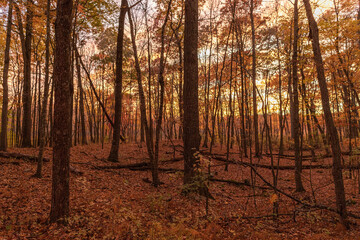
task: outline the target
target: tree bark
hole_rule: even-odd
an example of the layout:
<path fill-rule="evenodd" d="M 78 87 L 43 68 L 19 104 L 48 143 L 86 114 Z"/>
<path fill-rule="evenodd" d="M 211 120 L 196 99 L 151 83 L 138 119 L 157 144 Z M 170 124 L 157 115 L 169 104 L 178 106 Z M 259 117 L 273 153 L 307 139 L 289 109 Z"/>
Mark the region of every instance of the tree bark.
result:
<path fill-rule="evenodd" d="M 155 145 L 154 160 L 152 166 L 153 184 L 156 188 L 160 183 L 158 175 L 158 165 L 159 151 L 159 147 L 160 133 L 162 125 L 162 120 L 164 109 L 164 97 L 165 85 L 164 81 L 165 59 L 165 33 L 166 27 L 170 13 L 172 0 L 170 0 L 168 4 L 168 6 L 165 19 L 162 27 L 161 34 L 161 46 L 160 61 L 158 81 L 160 86 L 160 103 L 158 113 L 158 117 L 156 127 L 156 131 L 155 136 L 156 134 Z"/>
<path fill-rule="evenodd" d="M 252 74 L 253 94 L 253 111 L 254 117 L 253 115 L 254 125 L 255 145 L 255 156 L 258 157 L 261 155 L 260 152 L 259 142 L 258 129 L 258 121 L 257 104 L 256 83 L 256 43 L 255 34 L 254 11 L 254 0 L 251 0 L 250 5 L 250 16 L 251 20 L 252 40 Z"/>
<path fill-rule="evenodd" d="M 47 103 L 49 95 L 49 91 L 50 83 L 49 79 L 50 57 L 50 39 L 51 35 L 50 20 L 50 9 L 51 1 L 47 0 L 47 8 L 46 15 L 47 13 L 46 32 L 46 40 L 45 67 L 45 77 L 44 94 L 43 99 L 40 119 L 39 124 L 39 148 L 38 161 L 37 170 L 35 174 L 35 176 L 40 178 L 42 177 L 43 155 L 45 143 L 45 128 L 47 116 Z"/>
<path fill-rule="evenodd" d="M 24 80 L 22 100 L 23 104 L 23 109 L 22 132 L 22 142 L 21 147 L 31 147 L 31 106 L 32 102 L 31 93 L 31 47 L 33 24 L 33 0 L 28 0 L 26 3 L 26 25 L 25 27 L 26 33 L 24 41 L 24 47 L 25 52 L 23 52 L 24 64 Z"/>
<path fill-rule="evenodd" d="M 76 57 L 77 76 L 78 80 L 79 96 L 79 109 L 81 132 L 81 143 L 84 145 L 88 144 L 87 143 L 87 137 L 86 130 L 85 117 L 84 102 L 83 91 L 81 75 L 81 71 L 79 57 L 80 59 L 78 51 L 75 51 Z"/>
<path fill-rule="evenodd" d="M 117 50 L 116 67 L 115 92 L 115 115 L 112 144 L 108 160 L 114 162 L 118 162 L 118 155 L 121 131 L 121 126 L 122 104 L 122 85 L 123 59 L 124 33 L 125 17 L 127 12 L 128 4 L 126 0 L 122 0 L 121 4 L 121 8 L 119 20 L 118 36 L 117 41 Z"/>
<path fill-rule="evenodd" d="M 55 35 L 54 68 L 53 73 L 55 88 L 54 119 L 54 132 L 53 165 L 52 196 L 50 218 L 50 222 L 65 221 L 69 214 L 69 181 L 71 137 L 72 133 L 71 128 L 72 96 L 73 91 L 72 86 L 71 59 L 71 41 L 72 19 L 72 14 L 73 0 L 57 0 L 57 10 L 55 26 Z"/>
<path fill-rule="evenodd" d="M 183 132 L 184 150 L 184 183 L 187 184 L 192 182 L 195 175 L 196 153 L 199 149 L 200 142 L 199 125 L 198 93 L 198 0 L 185 0 L 185 19 L 184 42 L 184 83 L 183 96 L 184 104 L 183 102 L 184 114 Z"/>
<path fill-rule="evenodd" d="M 3 79 L 3 101 L 2 105 L 1 126 L 0 148 L 1 151 L 6 151 L 7 147 L 7 136 L 8 114 L 8 101 L 9 103 L 8 94 L 8 75 L 10 59 L 10 49 L 11 41 L 12 21 L 12 17 L 13 1 L 9 0 L 8 18 L 7 25 L 6 41 L 4 58 Z"/>
<path fill-rule="evenodd" d="M 332 148 L 333 158 L 333 164 L 332 173 L 334 181 L 335 187 L 336 201 L 337 209 L 342 222 L 346 227 L 350 227 L 347 220 L 348 215 L 346 207 L 346 203 L 344 186 L 342 173 L 341 158 L 341 150 L 337 130 L 335 126 L 334 122 L 330 108 L 329 101 L 329 95 L 327 87 L 323 62 L 320 46 L 319 39 L 319 31 L 316 20 L 314 18 L 309 0 L 303 0 L 305 6 L 307 18 L 308 18 L 311 36 L 315 62 L 317 71 L 317 75 L 321 93 L 322 103 L 326 125 L 330 142 Z"/>
<path fill-rule="evenodd" d="M 301 174 L 302 170 L 302 160 L 300 154 L 300 136 L 301 132 L 300 132 L 299 109 L 298 86 L 298 46 L 299 30 L 298 23 L 299 19 L 298 8 L 298 0 L 295 0 L 294 5 L 294 31 L 293 54 L 293 62 L 292 60 L 293 68 L 293 75 L 292 73 L 293 79 L 292 83 L 293 89 L 292 88 L 293 95 L 293 110 L 291 119 L 291 123 L 294 130 L 294 136 L 293 134 L 295 153 L 295 177 L 296 191 L 301 192 L 305 191 L 302 182 Z"/>
<path fill-rule="evenodd" d="M 154 166 L 154 156 L 152 132 L 151 127 L 153 126 L 149 126 L 147 121 L 146 104 L 144 92 L 142 84 L 142 75 L 141 71 L 140 64 L 138 57 L 136 42 L 133 23 L 132 18 L 130 11 L 130 9 L 128 9 L 129 22 L 130 28 L 131 40 L 133 48 L 133 52 L 134 56 L 136 73 L 137 75 L 137 80 L 139 95 L 140 108 L 141 114 L 140 113 L 141 118 L 141 122 L 145 129 L 146 145 L 151 164 Z"/>

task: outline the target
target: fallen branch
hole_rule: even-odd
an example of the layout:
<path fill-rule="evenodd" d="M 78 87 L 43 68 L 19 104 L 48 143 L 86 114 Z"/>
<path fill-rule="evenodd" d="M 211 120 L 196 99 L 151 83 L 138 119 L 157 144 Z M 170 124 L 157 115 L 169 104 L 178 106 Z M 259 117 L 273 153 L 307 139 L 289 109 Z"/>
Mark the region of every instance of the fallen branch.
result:
<path fill-rule="evenodd" d="M 306 207 L 313 208 L 321 209 L 326 210 L 339 214 L 339 213 L 337 210 L 327 206 L 316 204 L 312 204 L 306 203 L 300 200 L 281 190 L 270 183 L 260 174 L 257 171 L 253 166 L 249 164 L 243 163 L 244 164 L 251 168 L 256 175 L 267 185 L 275 191 L 291 199 L 299 204 L 300 204 Z M 356 215 L 352 213 L 348 212 L 348 216 L 356 219 L 360 219 L 360 216 Z"/>
<path fill-rule="evenodd" d="M 99 96 L 93 83 L 91 79 L 90 73 L 89 72 L 86 68 L 79 53 L 77 48 L 75 48 L 76 52 L 77 56 L 78 55 L 80 62 L 80 63 L 86 74 L 90 84 L 90 86 L 93 92 L 105 115 L 108 121 L 112 127 L 113 128 L 114 128 L 114 124 L 111 118 L 107 112 L 105 107 Z M 125 137 L 120 134 L 120 139 L 124 142 L 126 141 Z"/>
<path fill-rule="evenodd" d="M 102 166 L 96 166 L 96 169 L 121 169 L 130 168 L 143 167 L 150 166 L 150 163 L 148 162 L 140 162 L 142 163 L 138 163 L 123 165 L 118 165 Z"/>
<path fill-rule="evenodd" d="M 277 168 L 280 170 L 295 170 L 295 166 L 288 165 L 282 166 L 274 166 L 263 164 L 252 164 L 252 166 L 258 168 L 273 169 Z M 240 162 L 232 160 L 227 160 L 224 158 L 216 156 L 212 156 L 212 158 L 219 161 L 226 162 L 230 164 L 234 164 L 246 166 L 247 166 L 251 164 L 244 162 Z M 316 165 L 304 165 L 303 164 L 302 169 L 332 169 L 332 165 L 324 165 L 318 164 Z M 342 169 L 359 169 L 360 167 L 359 165 L 347 165 L 342 167 L 344 168 Z"/>
<path fill-rule="evenodd" d="M 228 180 L 213 178 L 213 177 L 208 180 L 215 182 L 219 182 L 226 183 L 238 186 L 246 186 L 253 187 L 261 189 L 271 189 L 271 188 L 263 186 L 252 186 L 250 183 L 246 182 L 240 182 L 233 180 Z"/>
<path fill-rule="evenodd" d="M 16 161 L 0 161 L 0 165 L 6 165 L 6 164 L 19 166 L 20 164 L 20 162 Z"/>
<path fill-rule="evenodd" d="M 185 171 L 183 169 L 169 168 L 160 168 L 162 167 L 158 168 L 159 171 L 164 172 L 181 172 Z M 151 170 L 151 166 L 146 166 L 142 167 L 137 167 L 129 168 L 129 170 L 134 171 L 146 171 Z"/>
<path fill-rule="evenodd" d="M 10 158 L 19 159 L 32 162 L 36 162 L 38 161 L 38 157 L 34 156 L 26 155 L 18 153 L 2 152 L 0 152 L 0 158 Z M 44 163 L 45 162 L 49 162 L 50 160 L 47 158 L 43 158 Z"/>
<path fill-rule="evenodd" d="M 122 165 L 117 165 L 101 166 L 97 166 L 96 169 L 115 169 L 136 168 L 147 167 L 151 167 L 151 163 L 149 162 L 139 162 L 141 163 L 137 163 Z M 179 157 L 179 158 L 170 159 L 170 160 L 161 161 L 160 163 L 171 163 L 183 160 L 183 157 Z"/>

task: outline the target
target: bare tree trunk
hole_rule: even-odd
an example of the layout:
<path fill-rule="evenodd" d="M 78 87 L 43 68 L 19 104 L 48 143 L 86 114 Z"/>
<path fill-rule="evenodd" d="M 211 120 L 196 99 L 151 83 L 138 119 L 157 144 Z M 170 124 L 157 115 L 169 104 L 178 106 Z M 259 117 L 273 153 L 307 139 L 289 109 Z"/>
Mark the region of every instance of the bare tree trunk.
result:
<path fill-rule="evenodd" d="M 8 18 L 7 25 L 6 41 L 4 58 L 3 79 L 3 101 L 2 105 L 1 126 L 0 148 L 1 151 L 6 151 L 7 149 L 7 136 L 8 114 L 8 91 L 9 93 L 8 86 L 8 75 L 10 59 L 10 49 L 11 41 L 12 21 L 12 17 L 13 1 L 9 0 Z"/>
<path fill-rule="evenodd" d="M 43 155 L 45 143 L 45 127 L 47 119 L 47 104 L 49 92 L 50 80 L 49 82 L 50 54 L 50 39 L 51 35 L 50 20 L 50 10 L 51 0 L 47 0 L 47 8 L 46 15 L 47 13 L 46 32 L 46 40 L 45 67 L 45 77 L 44 94 L 43 98 L 41 115 L 39 125 L 39 148 L 38 161 L 37 170 L 34 176 L 40 178 L 42 177 Z"/>
<path fill-rule="evenodd" d="M 31 93 L 31 47 L 32 35 L 33 25 L 32 27 L 33 19 L 33 0 L 27 0 L 26 3 L 26 8 L 27 12 L 26 17 L 26 34 L 24 42 L 24 48 L 25 52 L 23 53 L 24 61 L 24 80 L 22 101 L 23 103 L 23 110 L 22 131 L 22 147 L 31 147 L 31 122 L 32 124 L 31 117 L 31 106 L 32 102 Z"/>
<path fill-rule="evenodd" d="M 241 27 L 242 26 L 238 25 L 235 28 L 236 38 L 238 43 L 239 51 L 239 57 L 241 84 L 241 103 L 238 104 L 242 108 L 238 110 L 241 116 L 241 143 L 244 156 L 247 157 L 247 143 L 246 139 L 245 108 L 245 94 L 247 94 L 245 90 L 246 85 L 245 80 L 245 73 L 244 68 L 245 70 L 244 62 L 244 58 L 242 53 L 244 52 L 243 46 L 242 31 Z M 236 91 L 237 93 L 238 95 L 238 91 Z"/>
<path fill-rule="evenodd" d="M 72 19 L 72 14 L 73 0 L 57 0 L 57 15 L 55 26 L 54 74 L 55 92 L 54 117 L 54 137 L 53 160 L 52 202 L 51 203 L 50 221 L 55 222 L 60 220 L 64 222 L 69 215 L 69 180 L 71 137 L 71 132 L 72 93 L 71 54 L 71 41 Z"/>
<path fill-rule="evenodd" d="M 122 0 L 121 6 L 121 10 L 119 20 L 118 36 L 117 43 L 117 49 L 116 68 L 115 93 L 115 117 L 113 133 L 113 137 L 112 144 L 108 160 L 114 162 L 118 162 L 118 155 L 121 131 L 121 127 L 122 105 L 122 82 L 123 60 L 124 32 L 125 18 L 128 6 L 127 0 Z"/>
<path fill-rule="evenodd" d="M 293 89 L 292 88 L 293 96 L 293 110 L 291 119 L 291 123 L 293 127 L 294 131 L 293 140 L 294 138 L 295 158 L 295 177 L 296 191 L 301 192 L 305 191 L 303 186 L 301 177 L 302 167 L 302 160 L 300 154 L 300 136 L 301 132 L 300 132 L 299 109 L 298 86 L 298 34 L 299 30 L 298 23 L 298 0 L 295 0 L 294 5 L 294 31 L 293 54 L 293 62 L 292 60 L 293 68 L 293 79 L 292 83 Z"/>
<path fill-rule="evenodd" d="M 209 21 L 210 21 L 209 25 L 210 35 L 210 40 L 209 59 L 207 76 L 205 76 L 205 135 L 203 145 L 203 147 L 208 148 L 208 136 L 210 131 L 209 126 L 209 118 L 210 98 L 210 90 L 211 74 L 212 58 L 213 38 L 213 14 L 213 2 L 211 2 L 211 5 L 209 10 L 210 12 L 210 17 Z M 206 63 L 205 65 L 205 70 L 206 68 Z"/>
<path fill-rule="evenodd" d="M 79 60 L 79 55 L 78 51 L 75 51 L 76 57 L 76 61 L 77 75 L 78 81 L 79 99 L 80 122 L 81 128 L 81 143 L 84 145 L 88 144 L 87 143 L 87 137 L 86 130 L 85 117 L 84 102 L 82 82 L 80 65 Z"/>
<path fill-rule="evenodd" d="M 278 71 L 278 79 L 279 83 L 278 87 L 279 91 L 279 128 L 280 134 L 279 153 L 279 157 L 283 154 L 284 148 L 284 140 L 283 142 L 284 137 L 283 134 L 284 136 L 283 111 L 283 107 L 282 88 L 282 70 L 280 54 L 280 46 L 279 35 L 280 33 L 278 27 L 276 30 L 276 41 L 277 51 Z M 276 10 L 278 13 L 278 3 L 276 6 Z"/>
<path fill-rule="evenodd" d="M 230 73 L 229 86 L 230 87 L 229 92 L 229 101 L 228 106 L 230 113 L 230 115 L 228 115 L 227 128 L 227 144 L 226 157 L 227 163 L 226 161 L 225 171 L 228 171 L 228 162 L 230 154 L 230 142 L 232 141 L 231 134 L 231 127 L 232 119 L 234 118 L 234 114 L 232 104 L 232 92 L 233 74 L 233 70 L 234 50 L 234 34 L 232 34 L 231 49 L 230 69 Z M 235 29 L 235 23 L 234 25 L 235 19 L 236 2 L 234 2 L 234 5 L 232 11 L 232 22 L 230 31 L 230 33 L 234 27 Z"/>
<path fill-rule="evenodd" d="M 341 150 L 337 130 L 335 126 L 334 122 L 330 108 L 329 101 L 329 95 L 326 81 L 324 68 L 320 46 L 319 35 L 319 31 L 316 20 L 314 18 L 309 0 L 303 0 L 305 7 L 311 33 L 314 56 L 317 72 L 318 80 L 320 88 L 321 93 L 322 103 L 324 113 L 328 136 L 331 144 L 333 156 L 333 167 L 332 172 L 334 180 L 335 187 L 336 201 L 337 207 L 342 223 L 347 227 L 349 227 L 349 224 L 347 220 L 347 214 L 345 193 L 342 173 L 341 158 Z"/>
<path fill-rule="evenodd" d="M 129 22 L 130 28 L 131 40 L 133 48 L 133 51 L 135 63 L 135 67 L 137 75 L 137 80 L 139 95 L 140 107 L 141 115 L 140 113 L 142 125 L 144 126 L 145 130 L 146 144 L 148 153 L 152 166 L 154 166 L 153 161 L 154 163 L 154 155 L 152 134 L 149 126 L 147 120 L 146 108 L 146 104 L 144 92 L 142 84 L 142 75 L 139 61 L 138 56 L 135 36 L 133 23 L 132 18 L 130 11 L 130 9 L 128 9 Z"/>
<path fill-rule="evenodd" d="M 158 175 L 158 163 L 159 147 L 160 133 L 162 125 L 162 121 L 164 106 L 164 96 L 165 86 L 164 80 L 165 58 L 165 33 L 166 27 L 170 13 L 172 0 L 170 0 L 168 4 L 168 6 L 165 19 L 162 27 L 161 34 L 161 49 L 160 58 L 159 75 L 158 79 L 160 87 L 160 102 L 157 122 L 156 127 L 156 133 L 155 148 L 154 161 L 152 165 L 153 184 L 156 188 L 160 183 Z"/>
<path fill-rule="evenodd" d="M 54 91 L 54 81 L 53 79 L 51 86 L 50 96 L 49 109 L 49 117 L 50 133 L 50 137 L 49 146 L 52 147 L 53 147 L 53 117 L 54 119 L 53 113 Z"/>
<path fill-rule="evenodd" d="M 250 16 L 251 20 L 252 38 L 252 73 L 253 93 L 253 112 L 254 116 L 253 117 L 254 121 L 254 125 L 255 145 L 255 156 L 258 157 L 261 155 L 260 150 L 259 144 L 258 127 L 258 121 L 257 104 L 256 83 L 256 44 L 255 33 L 254 12 L 254 0 L 250 0 Z"/>
<path fill-rule="evenodd" d="M 196 153 L 199 149 L 200 142 L 199 123 L 198 96 L 198 0 L 185 0 L 185 20 L 184 43 L 184 89 L 183 93 L 184 101 L 184 133 L 183 137 L 184 145 L 184 183 L 187 184 L 192 182 L 195 175 Z"/>

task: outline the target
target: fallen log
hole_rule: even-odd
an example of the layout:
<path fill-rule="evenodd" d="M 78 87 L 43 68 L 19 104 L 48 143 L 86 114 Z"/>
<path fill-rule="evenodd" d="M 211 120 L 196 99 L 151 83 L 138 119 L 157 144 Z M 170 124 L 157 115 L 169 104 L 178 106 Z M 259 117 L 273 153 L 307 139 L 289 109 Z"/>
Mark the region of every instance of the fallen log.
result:
<path fill-rule="evenodd" d="M 20 164 L 20 162 L 16 161 L 0 161 L 0 165 L 6 165 L 6 164 L 19 166 Z"/>
<path fill-rule="evenodd" d="M 2 152 L 0 152 L 0 158 L 10 158 L 19 159 L 32 162 L 36 162 L 38 161 L 38 157 L 34 156 L 26 155 L 18 153 Z M 44 163 L 45 162 L 49 162 L 51 160 L 47 158 L 43 158 Z"/>
<path fill-rule="evenodd" d="M 160 168 L 162 167 L 158 168 L 158 171 L 165 172 L 181 172 L 185 171 L 183 169 L 169 168 Z M 143 167 L 139 167 L 129 168 L 129 170 L 134 171 L 146 171 L 151 170 L 151 166 L 147 166 Z"/>
<path fill-rule="evenodd" d="M 290 165 L 274 166 L 262 164 L 252 164 L 251 166 L 258 168 L 270 169 L 289 170 L 295 170 L 295 166 Z M 215 156 L 212 156 L 212 158 L 219 161 L 226 162 L 230 164 L 234 164 L 246 166 L 248 166 L 251 164 L 244 162 L 240 162 L 232 160 L 227 160 L 224 158 L 219 157 Z M 317 164 L 315 165 L 304 165 L 303 164 L 302 169 L 332 169 L 332 165 L 325 165 Z M 358 165 L 347 165 L 342 167 L 344 168 L 342 169 L 360 169 L 360 166 Z"/>
<path fill-rule="evenodd" d="M 276 155 L 278 157 L 280 156 L 280 159 L 295 160 L 295 156 L 291 155 L 281 154 L 274 153 L 271 155 Z M 310 161 L 314 158 L 310 155 L 305 155 L 300 158 L 304 161 Z M 315 156 L 314 159 L 315 160 L 323 159 L 325 157 L 322 155 L 318 156 Z M 263 155 L 265 155 L 269 157 L 271 156 L 270 153 L 266 153 Z"/>
<path fill-rule="evenodd" d="M 117 165 L 101 166 L 96 166 L 96 169 L 123 169 L 128 168 L 145 167 L 150 166 L 150 163 L 148 162 L 140 162 L 142 163 L 138 163 L 123 165 Z"/>
<path fill-rule="evenodd" d="M 301 200 L 281 190 L 269 182 L 259 173 L 257 171 L 254 167 L 249 164 L 246 165 L 251 168 L 258 177 L 267 185 L 278 193 L 285 196 L 299 204 L 300 204 L 306 207 L 320 209 L 327 210 L 331 212 L 338 213 L 339 215 L 339 211 L 330 207 L 324 205 L 316 204 L 311 204 L 304 202 Z M 360 216 L 350 212 L 348 212 L 348 216 L 356 219 L 360 219 Z"/>
<path fill-rule="evenodd" d="M 114 165 L 100 166 L 96 166 L 96 169 L 117 169 L 134 168 L 151 167 L 151 163 L 149 162 L 139 162 L 141 163 L 136 163 L 123 165 L 119 164 L 120 165 Z M 178 157 L 180 158 L 175 158 L 168 160 L 158 162 L 161 164 L 166 163 L 170 163 L 177 162 L 183 160 L 183 157 Z"/>
<path fill-rule="evenodd" d="M 215 182 L 219 182 L 226 183 L 238 186 L 244 186 L 253 187 L 261 189 L 268 189 L 266 190 L 273 189 L 265 186 L 252 186 L 249 182 L 243 181 L 245 182 L 240 182 L 233 180 L 218 179 L 216 178 L 211 177 L 209 180 Z"/>

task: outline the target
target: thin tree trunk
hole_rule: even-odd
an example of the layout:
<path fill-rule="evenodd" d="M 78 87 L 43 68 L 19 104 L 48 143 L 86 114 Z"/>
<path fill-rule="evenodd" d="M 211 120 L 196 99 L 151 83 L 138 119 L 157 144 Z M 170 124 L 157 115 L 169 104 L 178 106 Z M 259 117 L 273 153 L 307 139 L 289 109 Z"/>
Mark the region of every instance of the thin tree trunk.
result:
<path fill-rule="evenodd" d="M 1 152 L 2 151 L 6 151 L 7 149 L 7 135 L 8 115 L 8 104 L 9 100 L 8 95 L 9 90 L 8 89 L 8 75 L 10 59 L 10 49 L 11 41 L 12 21 L 12 17 L 13 1 L 9 0 L 8 18 L 7 25 L 6 41 L 4 58 L 3 79 L 3 101 L 2 105 L 1 126 L 0 147 Z"/>
<path fill-rule="evenodd" d="M 295 158 L 295 177 L 296 191 L 301 192 L 305 191 L 302 182 L 301 174 L 302 170 L 302 161 L 300 153 L 300 136 L 301 132 L 300 132 L 299 109 L 298 86 L 298 34 L 299 30 L 298 23 L 298 0 L 295 0 L 294 5 L 294 31 L 293 54 L 293 62 L 292 60 L 293 68 L 293 75 L 292 73 L 293 79 L 292 83 L 293 101 L 293 107 L 292 118 L 291 118 L 294 131 L 293 140 L 294 138 Z"/>
<path fill-rule="evenodd" d="M 42 176 L 43 159 L 43 155 L 45 143 L 45 127 L 47 119 L 47 104 L 49 92 L 50 81 L 49 81 L 50 59 L 50 39 L 51 35 L 50 20 L 50 10 L 51 0 L 47 0 L 47 8 L 46 15 L 47 13 L 46 32 L 46 43 L 45 64 L 45 76 L 44 93 L 42 107 L 41 115 L 39 125 L 39 148 L 38 161 L 37 170 L 35 174 L 36 177 L 41 178 Z"/>
<path fill-rule="evenodd" d="M 24 62 L 24 80 L 22 100 L 23 104 L 23 109 L 22 132 L 22 147 L 31 147 L 31 125 L 32 121 L 31 114 L 31 106 L 32 102 L 31 93 L 31 47 L 33 26 L 33 0 L 27 0 L 26 3 L 26 8 L 27 12 L 26 17 L 26 27 L 25 25 L 26 33 L 24 47 L 25 52 L 23 52 Z"/>
<path fill-rule="evenodd" d="M 79 99 L 80 122 L 81 128 L 81 143 L 84 145 L 88 144 L 87 143 L 87 136 L 86 132 L 85 115 L 84 104 L 83 89 L 82 84 L 81 71 L 79 57 L 80 59 L 78 51 L 75 51 L 76 57 L 76 61 L 77 75 L 78 81 Z"/>
<path fill-rule="evenodd" d="M 124 34 L 125 18 L 128 6 L 127 0 L 122 0 L 119 21 L 117 44 L 116 70 L 115 89 L 114 88 L 115 94 L 115 117 L 113 133 L 113 137 L 112 144 L 108 160 L 114 162 L 118 162 L 118 155 L 121 131 L 122 104 L 122 92 L 123 58 Z"/>
<path fill-rule="evenodd" d="M 260 157 L 261 153 L 260 152 L 259 142 L 258 129 L 258 121 L 257 104 L 256 83 L 256 44 L 255 33 L 254 12 L 254 0 L 250 0 L 250 17 L 251 21 L 252 39 L 252 74 L 253 94 L 253 112 L 254 116 L 253 117 L 254 121 L 254 125 L 255 145 L 255 155 L 256 157 Z"/>
<path fill-rule="evenodd" d="M 150 126 L 148 125 L 146 113 L 146 104 L 144 92 L 142 84 L 142 75 L 139 61 L 138 56 L 135 36 L 133 23 L 131 13 L 129 8 L 128 11 L 130 29 L 131 39 L 132 44 L 135 63 L 135 67 L 137 76 L 137 80 L 139 95 L 140 107 L 141 115 L 140 113 L 142 125 L 144 126 L 145 130 L 146 144 L 148 153 L 152 166 L 154 166 L 153 161 L 154 163 L 154 158 L 153 141 L 151 133 Z"/>
<path fill-rule="evenodd" d="M 305 7 L 311 33 L 314 56 L 317 72 L 318 80 L 320 88 L 322 103 L 328 135 L 331 144 L 333 156 L 333 167 L 332 172 L 334 180 L 335 188 L 337 210 L 338 210 L 342 222 L 346 227 L 350 227 L 347 220 L 347 214 L 345 193 L 342 173 L 341 158 L 341 150 L 337 131 L 334 122 L 330 108 L 329 101 L 329 95 L 327 87 L 323 62 L 320 46 L 319 35 L 319 31 L 316 20 L 314 18 L 309 0 L 303 0 Z"/>
<path fill-rule="evenodd" d="M 165 19 L 162 27 L 161 34 L 161 47 L 160 58 L 159 75 L 158 79 L 160 87 L 160 102 L 157 122 L 156 127 L 155 151 L 154 156 L 154 161 L 152 165 L 152 170 L 153 184 L 156 188 L 160 183 L 158 175 L 158 165 L 159 151 L 159 147 L 160 133 L 162 125 L 162 121 L 164 106 L 164 97 L 165 85 L 164 80 L 165 58 L 165 33 L 166 27 L 170 13 L 172 0 L 170 0 L 168 4 L 168 6 Z"/>

